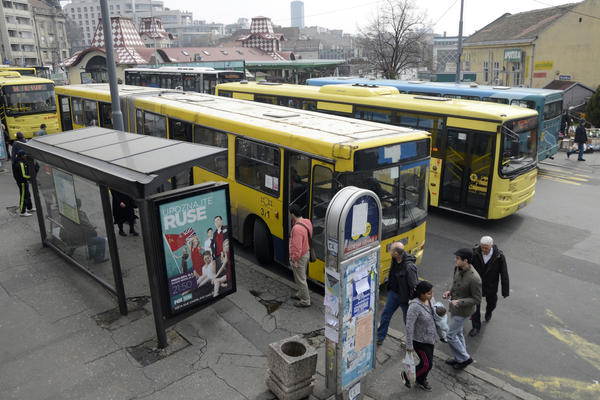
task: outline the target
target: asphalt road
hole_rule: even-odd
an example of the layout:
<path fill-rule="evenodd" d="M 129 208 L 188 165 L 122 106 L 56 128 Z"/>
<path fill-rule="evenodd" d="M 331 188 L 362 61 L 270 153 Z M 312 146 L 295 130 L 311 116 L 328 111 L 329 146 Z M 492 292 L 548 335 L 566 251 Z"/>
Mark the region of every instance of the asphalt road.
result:
<path fill-rule="evenodd" d="M 454 262 L 453 252 L 460 247 L 473 246 L 482 235 L 491 235 L 507 257 L 510 277 L 510 297 L 501 299 L 491 321 L 483 324 L 480 335 L 474 338 L 467 337 L 467 346 L 478 367 L 542 398 L 555 399 L 600 399 L 600 242 L 600 168 L 589 165 L 600 162 L 600 154 L 587 155 L 588 163 L 584 164 L 565 159 L 564 153 L 559 153 L 555 160 L 541 165 L 535 198 L 530 205 L 512 216 L 500 221 L 483 221 L 431 208 L 427 228 L 427 240 L 423 262 L 419 269 L 419 276 L 434 283 L 437 297 L 449 288 Z M 402 331 L 403 327 L 400 310 L 394 318 L 391 326 Z M 451 350 L 444 344 L 439 345 L 449 354 Z M 472 328 L 468 321 L 465 334 Z"/>
<path fill-rule="evenodd" d="M 467 337 L 467 347 L 476 362 L 477 367 L 544 399 L 596 400 L 600 398 L 600 193 L 600 154 L 586 155 L 586 164 L 566 159 L 564 153 L 559 153 L 554 159 L 541 164 L 535 197 L 530 205 L 511 217 L 497 221 L 486 221 L 431 208 L 427 224 L 427 240 L 423 262 L 419 267 L 419 276 L 432 282 L 435 287 L 436 296 L 441 299 L 441 293 L 449 288 L 454 264 L 453 252 L 458 248 L 473 246 L 482 235 L 491 235 L 507 257 L 510 277 L 510 296 L 506 299 L 500 298 L 492 320 L 483 324 L 481 332 L 476 338 Z M 293 280 L 291 272 L 278 265 L 264 267 Z M 391 326 L 400 331 L 404 330 L 400 310 L 392 320 Z M 238 254 L 253 259 L 252 251 L 238 248 Z M 386 292 L 381 292 L 379 312 L 383 309 Z M 450 355 L 447 345 L 440 343 L 441 348 Z M 312 285 L 311 290 L 323 291 L 318 286 Z M 465 333 L 472 329 L 468 321 Z"/>

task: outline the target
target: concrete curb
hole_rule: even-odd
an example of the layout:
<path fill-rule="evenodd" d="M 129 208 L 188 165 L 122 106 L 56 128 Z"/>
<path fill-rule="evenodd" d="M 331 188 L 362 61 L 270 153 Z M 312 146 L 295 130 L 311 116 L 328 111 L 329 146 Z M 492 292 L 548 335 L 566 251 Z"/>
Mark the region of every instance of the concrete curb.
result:
<path fill-rule="evenodd" d="M 522 400 L 544 400 L 541 398 L 516 387 L 515 387 L 503 380 L 475 367 L 472 364 L 464 369 L 465 372 L 491 385 L 509 393 Z M 388 328 L 388 335 L 404 344 L 405 344 L 405 336 L 403 333 L 392 328 Z M 437 348 L 434 351 L 434 357 L 444 361 L 451 357 Z"/>

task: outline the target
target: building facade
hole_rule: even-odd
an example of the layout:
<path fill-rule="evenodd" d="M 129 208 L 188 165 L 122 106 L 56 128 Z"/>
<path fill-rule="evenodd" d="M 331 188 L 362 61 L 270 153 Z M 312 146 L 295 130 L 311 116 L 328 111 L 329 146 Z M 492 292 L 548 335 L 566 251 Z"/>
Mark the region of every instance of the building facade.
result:
<path fill-rule="evenodd" d="M 3 0 L 0 6 L 0 35 L 2 63 L 23 66 L 31 66 L 40 65 L 39 49 L 37 43 L 37 36 L 31 7 L 27 0 Z"/>
<path fill-rule="evenodd" d="M 515 14 L 505 14 L 472 35 L 463 43 L 463 71 L 468 72 L 477 72 L 477 83 L 487 84 L 541 88 L 556 79 L 569 80 L 580 82 L 589 87 L 596 88 L 600 83 L 600 70 L 597 66 L 598 42 L 600 27 L 596 16 L 600 15 L 600 0 L 587 0 L 582 2 L 569 4 Z"/>
<path fill-rule="evenodd" d="M 139 26 L 142 18 L 152 17 L 156 17 L 160 18 L 164 27 L 167 31 L 171 32 L 170 28 L 186 24 L 192 24 L 192 13 L 178 10 L 172 10 L 164 8 L 163 1 L 157 0 L 108 0 L 109 6 L 109 11 L 111 16 L 120 16 L 132 19 L 135 26 Z M 86 47 L 91 44 L 96 28 L 101 17 L 100 3 L 96 0 L 72 0 L 72 2 L 64 6 L 64 11 L 70 19 L 81 28 Z"/>
<path fill-rule="evenodd" d="M 290 6 L 291 10 L 291 26 L 300 28 L 300 29 L 304 28 L 304 2 L 295 0 L 291 2 Z"/>
<path fill-rule="evenodd" d="M 70 46 L 67 39 L 66 17 L 57 1 L 53 6 L 41 0 L 28 0 L 31 7 L 38 40 L 37 42 L 40 61 L 40 65 L 56 67 L 60 61 L 69 56 L 70 52 Z"/>

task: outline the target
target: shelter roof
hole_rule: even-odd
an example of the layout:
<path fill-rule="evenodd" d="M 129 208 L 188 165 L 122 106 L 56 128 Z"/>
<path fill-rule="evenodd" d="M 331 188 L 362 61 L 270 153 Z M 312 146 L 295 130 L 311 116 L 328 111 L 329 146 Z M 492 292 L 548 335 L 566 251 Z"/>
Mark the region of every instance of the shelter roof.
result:
<path fill-rule="evenodd" d="M 473 34 L 464 43 L 465 46 L 481 43 L 498 42 L 533 41 L 544 30 L 563 16 L 580 3 L 572 3 L 553 7 L 535 10 L 514 14 L 506 13 L 497 19 Z"/>
<path fill-rule="evenodd" d="M 238 46 L 218 47 L 175 47 L 158 49 L 159 55 L 167 62 L 219 61 L 232 61 L 236 60 L 255 61 L 290 60 L 291 56 L 291 52 L 275 52 L 277 57 L 258 48 L 254 48 Z M 198 55 L 200 59 L 195 56 Z"/>
<path fill-rule="evenodd" d="M 53 165 L 99 184 L 105 185 L 136 198 L 142 198 L 154 193 L 159 186 L 166 183 L 169 178 L 184 170 L 197 165 L 202 159 L 225 153 L 226 149 L 130 133 L 98 127 L 89 127 L 82 129 L 38 137 L 23 144 L 23 149 L 36 159 Z"/>
<path fill-rule="evenodd" d="M 588 90 L 593 93 L 595 91 L 587 86 L 575 81 L 559 80 L 554 80 L 548 84 L 543 88 L 546 89 L 550 89 L 567 91 L 568 90 L 574 86 L 580 86 Z"/>

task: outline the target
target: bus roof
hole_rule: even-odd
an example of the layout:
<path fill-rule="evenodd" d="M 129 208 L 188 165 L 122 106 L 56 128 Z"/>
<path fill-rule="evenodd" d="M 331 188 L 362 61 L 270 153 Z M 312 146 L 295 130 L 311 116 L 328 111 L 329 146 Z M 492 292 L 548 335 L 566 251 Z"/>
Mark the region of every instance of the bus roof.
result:
<path fill-rule="evenodd" d="M 419 80 L 400 80 L 372 79 L 349 77 L 324 77 L 322 78 L 312 78 L 307 80 L 307 84 L 318 86 L 331 84 L 354 83 L 361 83 L 365 84 L 395 87 L 405 91 L 410 90 L 425 92 L 441 92 L 442 94 L 467 95 L 476 95 L 482 97 L 490 97 L 497 93 L 509 93 L 515 96 L 524 96 L 534 94 L 545 96 L 545 97 L 564 93 L 560 90 L 503 86 L 483 85 L 472 82 L 463 82 L 459 83 L 447 82 L 434 82 Z"/>
<path fill-rule="evenodd" d="M 228 98 L 192 92 L 182 92 L 170 90 L 159 91 L 154 88 L 145 88 L 119 85 L 121 95 L 145 93 L 149 95 L 136 97 L 136 106 L 151 112 L 166 111 L 172 117 L 236 133 L 243 133 L 249 129 L 257 129 L 253 138 L 286 146 L 292 143 L 301 150 L 328 157 L 332 157 L 332 148 L 336 145 L 351 145 L 356 148 L 368 143 L 368 147 L 380 146 L 398 142 L 424 139 L 429 137 L 429 133 L 424 131 L 326 114 Z M 110 102 L 109 86 L 105 84 L 63 86 L 56 89 L 57 94 L 67 94 L 96 99 L 101 101 Z M 331 146 L 315 146 L 326 143 Z M 154 89 L 143 91 L 138 89 Z"/>
<path fill-rule="evenodd" d="M 135 68 L 130 68 L 123 70 L 126 72 L 134 72 L 157 73 L 171 73 L 175 72 L 182 73 L 207 73 L 230 72 L 240 72 L 242 71 L 228 70 L 218 70 L 214 68 L 210 67 L 166 67 L 162 67 L 154 68 L 145 68 L 141 67 Z"/>
<path fill-rule="evenodd" d="M 356 86 L 349 84 L 314 86 L 285 84 L 273 85 L 266 85 L 254 82 L 245 83 L 237 82 L 231 82 L 217 85 L 217 90 L 231 90 L 243 92 L 267 94 L 301 98 L 333 101 L 341 103 L 377 106 L 392 109 L 399 109 L 442 114 L 459 117 L 467 117 L 497 121 L 503 121 L 537 115 L 536 111 L 522 107 L 486 102 L 415 95 L 401 94 L 388 87 L 378 87 Z"/>
<path fill-rule="evenodd" d="M 48 79 L 40 78 L 33 76 L 21 76 L 19 73 L 18 76 L 10 75 L 5 74 L 7 73 L 0 72 L 0 87 L 4 86 L 17 85 L 32 84 L 49 83 L 53 84 L 54 82 Z"/>

